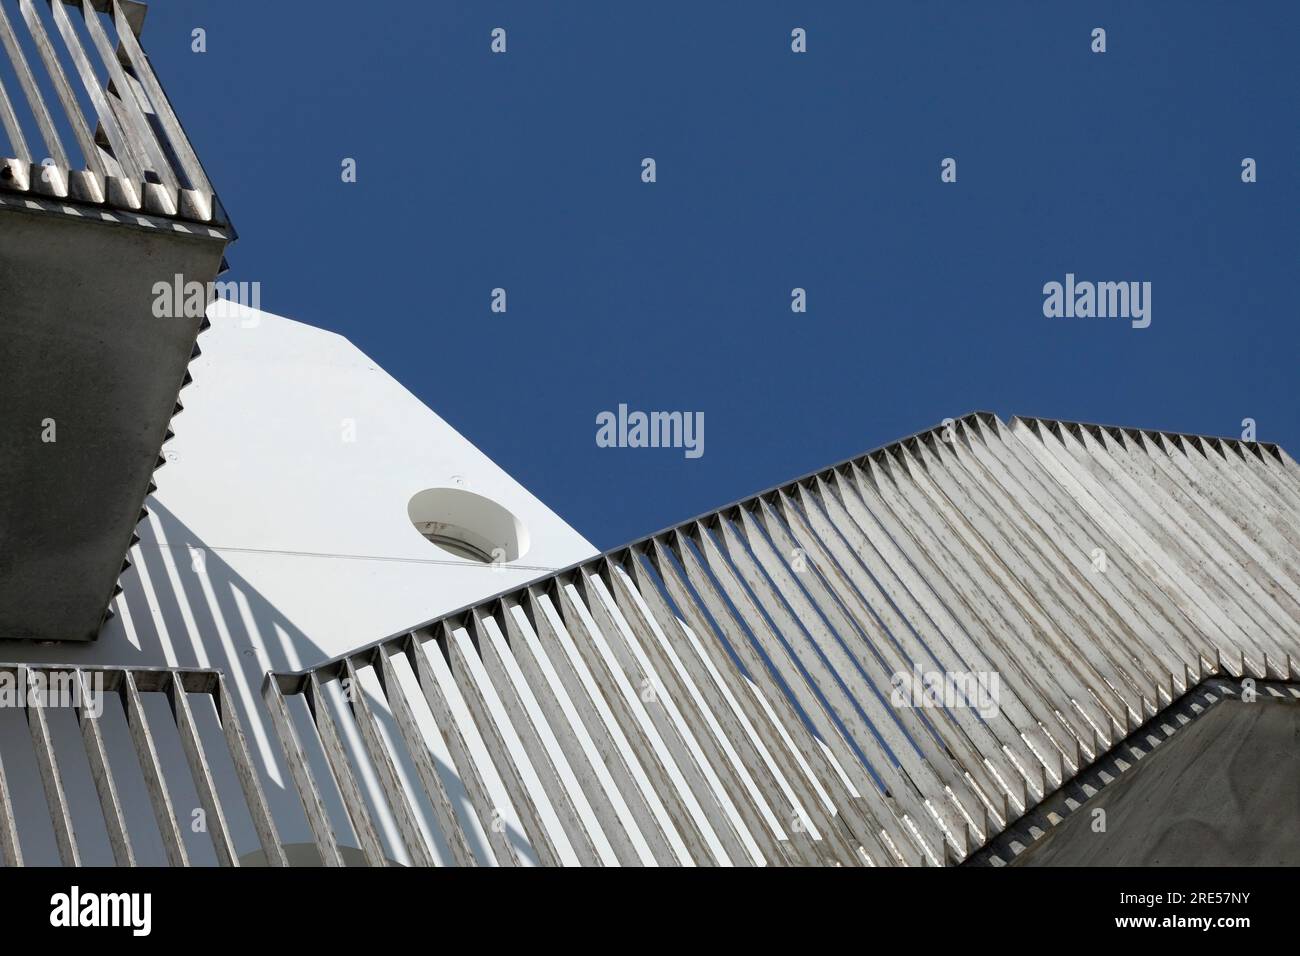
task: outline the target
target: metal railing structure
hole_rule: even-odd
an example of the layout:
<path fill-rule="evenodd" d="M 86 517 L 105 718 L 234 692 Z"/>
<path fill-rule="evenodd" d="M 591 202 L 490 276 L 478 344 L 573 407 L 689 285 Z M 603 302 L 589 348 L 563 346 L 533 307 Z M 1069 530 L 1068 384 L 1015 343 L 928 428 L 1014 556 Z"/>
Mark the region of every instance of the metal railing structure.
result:
<path fill-rule="evenodd" d="M 238 864 L 260 845 L 265 862 L 286 864 L 283 833 L 311 833 L 313 857 L 326 864 L 928 865 L 1015 854 L 1142 750 L 1133 732 L 1166 724 L 1226 679 L 1295 682 L 1300 663 L 1300 468 L 1273 445 L 976 413 L 770 490 L 299 673 L 268 675 L 262 699 L 286 758 L 285 792 L 262 789 L 279 771 L 253 762 L 224 676 L 209 670 L 0 665 L 0 719 L 26 718 L 30 746 L 16 761 L 13 730 L 0 739 L 0 861 L 19 865 L 36 834 L 31 786 L 16 807 L 13 780 L 39 781 L 53 846 L 64 865 L 79 865 L 89 840 L 122 866 L 139 862 L 142 847 L 172 863 Z"/>
<path fill-rule="evenodd" d="M 227 223 L 208 179 L 137 39 L 144 6 L 127 0 L 0 0 L 0 127 L 8 146 L 0 152 L 0 195 L 7 191 L 223 226 Z"/>
<path fill-rule="evenodd" d="M 219 865 L 239 865 L 231 814 L 246 814 L 270 865 L 285 865 L 284 853 L 224 677 L 217 671 L 174 669 L 0 665 L 0 703 L 23 710 L 30 733 L 30 758 L 41 781 L 59 860 L 66 866 L 81 866 L 85 840 L 107 841 L 114 864 L 135 866 L 140 843 L 161 844 L 168 865 L 187 866 L 193 856 L 186 843 L 193 834 L 206 834 Z M 23 865 L 23 832 L 31 839 L 36 832 L 20 825 L 4 764 L 0 762 L 0 863 Z M 101 817 L 95 822 L 74 806 L 89 794 L 73 792 L 68 783 L 74 772 L 92 783 Z M 233 769 L 240 793 L 222 798 L 213 770 L 218 746 Z M 148 826 L 124 795 L 128 781 L 147 796 L 153 826 Z M 149 717 L 151 697 L 164 696 L 173 721 L 165 726 Z M 72 710 L 82 747 L 62 737 L 59 731 L 76 733 L 57 721 L 63 711 Z M 182 807 L 173 796 L 182 785 L 198 799 L 196 808 Z M 184 761 L 166 759 L 167 752 L 179 747 Z M 85 753 L 79 767 L 71 766 L 79 748 Z M 180 779 L 180 766 L 189 768 L 188 780 Z M 210 707 L 216 717 L 205 714 L 201 707 Z"/>
<path fill-rule="evenodd" d="M 321 860 L 338 866 L 344 846 L 359 847 L 368 863 L 791 864 L 944 864 L 966 859 L 1160 712 L 1215 675 L 1294 681 L 1300 665 L 1300 471 L 1276 445 L 1150 431 L 976 413 L 765 492 L 304 672 L 269 676 L 264 693 Z"/>

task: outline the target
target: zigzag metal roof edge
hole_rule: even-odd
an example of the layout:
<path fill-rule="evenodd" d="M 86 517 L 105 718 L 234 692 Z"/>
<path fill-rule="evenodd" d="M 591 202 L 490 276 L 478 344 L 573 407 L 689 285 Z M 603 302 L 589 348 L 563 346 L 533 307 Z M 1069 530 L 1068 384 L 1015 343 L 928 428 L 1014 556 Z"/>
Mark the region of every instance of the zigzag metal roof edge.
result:
<path fill-rule="evenodd" d="M 1251 441 L 1235 437 L 1179 432 L 1157 429 L 1020 415 L 1013 415 L 1007 425 L 1013 425 L 1017 422 L 1042 425 L 1058 429 L 1064 427 L 1072 430 L 1087 429 L 1095 433 L 1102 431 L 1115 435 L 1119 434 L 1133 436 L 1139 435 L 1158 436 L 1188 441 L 1223 443 L 1238 449 L 1246 448 L 1258 454 L 1261 450 L 1266 451 L 1281 463 L 1286 464 L 1285 451 L 1281 446 L 1274 442 Z"/>
<path fill-rule="evenodd" d="M 1015 414 L 1005 422 L 992 411 L 977 409 L 952 419 L 947 419 L 899 438 L 683 520 L 568 566 L 546 572 L 520 585 L 514 585 L 378 639 L 364 643 L 349 651 L 300 670 L 266 675 L 280 680 L 283 690 L 290 691 L 298 679 L 317 671 L 334 667 L 349 659 L 368 654 L 378 648 L 444 622 L 459 620 L 477 608 L 487 607 L 515 596 L 521 596 L 541 584 L 628 554 L 663 536 L 689 529 L 698 522 L 708 523 L 717 516 L 732 513 L 819 478 L 829 477 L 846 467 L 879 458 L 933 437 L 951 424 L 979 420 L 992 421 L 1010 429 L 1016 422 L 1061 428 L 1117 431 L 1178 439 L 1222 442 L 1233 446 L 1267 450 L 1282 466 L 1293 466 L 1290 457 L 1280 445 L 1270 442 L 1250 442 L 1237 438 L 1105 424 Z"/>
<path fill-rule="evenodd" d="M 105 605 L 99 626 L 100 630 L 117 614 L 112 603 L 125 590 L 120 578 L 133 564 L 132 549 L 141 539 L 139 527 L 150 515 L 148 504 L 150 496 L 157 490 L 157 472 L 168 463 L 166 445 L 176 437 L 174 427 L 177 417 L 185 410 L 181 399 L 185 390 L 193 381 L 189 368 L 202 351 L 198 343 L 199 337 L 212 326 L 210 321 L 205 314 L 198 324 L 189 359 L 179 385 L 171 416 L 168 420 L 161 439 L 155 465 L 147 481 L 141 501 L 141 508 L 136 521 L 133 525 L 123 555 L 123 561 L 113 589 Z"/>

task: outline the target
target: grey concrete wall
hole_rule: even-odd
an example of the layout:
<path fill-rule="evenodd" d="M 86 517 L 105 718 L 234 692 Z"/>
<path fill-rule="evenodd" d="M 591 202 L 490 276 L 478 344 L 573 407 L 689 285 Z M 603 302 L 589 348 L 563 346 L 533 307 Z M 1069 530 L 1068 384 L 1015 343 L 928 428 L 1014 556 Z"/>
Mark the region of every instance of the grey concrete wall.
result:
<path fill-rule="evenodd" d="M 93 212 L 82 216 L 12 210 L 0 209 L 0 480 L 0 639 L 86 640 L 94 638 L 117 581 L 197 335 L 200 318 L 154 317 L 154 283 L 180 275 L 206 284 L 217 275 L 225 240 L 93 221 Z M 53 419 L 56 441 L 43 441 L 43 422 Z"/>
<path fill-rule="evenodd" d="M 1016 859 L 1016 865 L 1135 866 L 1300 866 L 1300 701 L 1261 697 L 1251 704 L 1233 698 L 1221 701 L 1158 747 L 1129 772 L 1095 796 Z M 1105 831 L 1094 830 L 1096 809 L 1105 810 Z"/>

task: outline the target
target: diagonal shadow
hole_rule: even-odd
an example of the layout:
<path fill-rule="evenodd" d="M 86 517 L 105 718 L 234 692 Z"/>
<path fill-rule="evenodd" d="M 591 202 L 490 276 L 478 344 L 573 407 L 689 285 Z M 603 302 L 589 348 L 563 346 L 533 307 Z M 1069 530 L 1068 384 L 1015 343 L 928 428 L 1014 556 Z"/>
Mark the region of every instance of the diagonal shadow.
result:
<path fill-rule="evenodd" d="M 135 565 L 124 579 L 118 614 L 97 643 L 121 648 L 129 641 L 148 662 L 219 669 L 225 673 L 283 843 L 310 842 L 312 838 L 260 690 L 266 673 L 299 670 L 329 656 L 165 505 L 150 498 L 151 535 L 142 534 Z M 339 721 L 351 759 L 377 829 L 391 859 L 407 861 L 397 826 L 351 720 Z M 357 844 L 303 702 L 292 700 L 297 729 L 341 844 Z M 439 863 L 453 859 L 418 784 L 413 762 L 403 746 L 393 746 L 390 751 L 407 786 Z M 434 756 L 440 775 L 463 822 L 474 812 L 456 769 Z M 390 742 L 401 739 L 386 701 L 371 694 L 370 700 Z M 492 861 L 492 853 L 476 826 L 463 827 L 480 862 Z M 234 835 L 241 852 L 260 849 L 250 821 Z M 527 855 L 532 852 L 522 834 L 510 834 Z"/>

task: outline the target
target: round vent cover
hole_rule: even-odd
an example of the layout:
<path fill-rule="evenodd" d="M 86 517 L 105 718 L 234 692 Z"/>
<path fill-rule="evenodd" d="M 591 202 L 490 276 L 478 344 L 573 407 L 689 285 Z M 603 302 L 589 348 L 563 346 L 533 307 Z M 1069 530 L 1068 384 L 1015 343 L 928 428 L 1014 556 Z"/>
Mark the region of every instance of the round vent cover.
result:
<path fill-rule="evenodd" d="M 519 559 L 528 549 L 530 542 L 526 527 L 508 510 L 491 499 L 458 488 L 443 487 L 424 490 L 413 496 L 408 505 L 408 515 L 416 530 L 440 549 L 461 560 L 483 563 L 507 563 Z"/>

